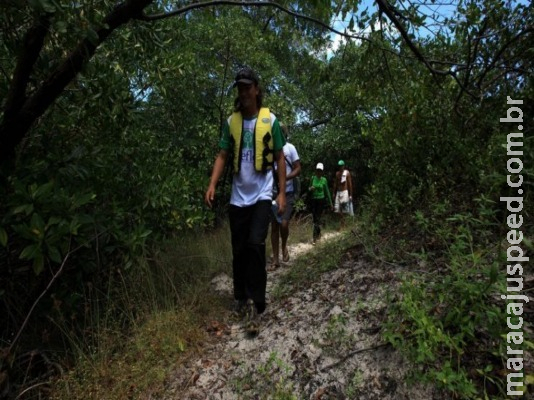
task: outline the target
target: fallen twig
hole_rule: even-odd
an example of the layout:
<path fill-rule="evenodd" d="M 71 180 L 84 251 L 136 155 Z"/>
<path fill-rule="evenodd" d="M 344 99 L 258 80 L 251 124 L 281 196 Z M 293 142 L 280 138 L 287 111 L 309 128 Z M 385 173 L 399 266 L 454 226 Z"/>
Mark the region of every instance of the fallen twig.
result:
<path fill-rule="evenodd" d="M 381 347 L 385 347 L 391 343 L 379 343 L 379 344 L 372 346 L 360 349 L 355 350 L 349 353 L 339 360 L 325 367 L 321 370 L 318 372 L 323 372 L 327 370 L 337 366 L 344 362 L 353 356 L 359 353 L 363 352 L 377 349 Z"/>

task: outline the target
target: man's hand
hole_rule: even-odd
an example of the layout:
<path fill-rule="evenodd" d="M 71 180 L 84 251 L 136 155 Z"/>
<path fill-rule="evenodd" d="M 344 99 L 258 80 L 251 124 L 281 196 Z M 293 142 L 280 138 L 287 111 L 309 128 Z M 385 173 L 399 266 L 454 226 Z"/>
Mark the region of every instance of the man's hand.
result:
<path fill-rule="evenodd" d="M 278 207 L 278 215 L 282 216 L 285 212 L 286 208 L 286 197 L 285 193 L 281 193 L 277 196 L 276 200 Z"/>
<path fill-rule="evenodd" d="M 205 194 L 205 198 L 204 200 L 207 206 L 211 208 L 212 208 L 214 199 L 215 199 L 215 187 L 211 185 L 210 185 L 207 190 Z"/>
<path fill-rule="evenodd" d="M 222 176 L 228 153 L 226 150 L 221 149 L 218 154 L 215 161 L 211 177 L 210 179 L 210 183 L 206 192 L 204 200 L 207 206 L 211 208 L 213 206 L 213 202 L 215 198 L 216 187 L 219 179 Z"/>

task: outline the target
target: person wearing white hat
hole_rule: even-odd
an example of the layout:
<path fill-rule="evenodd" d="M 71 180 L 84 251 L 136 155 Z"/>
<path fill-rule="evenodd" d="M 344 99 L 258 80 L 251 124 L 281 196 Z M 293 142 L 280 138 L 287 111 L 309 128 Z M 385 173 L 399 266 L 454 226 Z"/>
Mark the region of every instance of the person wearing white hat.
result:
<path fill-rule="evenodd" d="M 321 218 L 327 199 L 329 207 L 333 208 L 331 195 L 328 186 L 328 181 L 323 175 L 324 171 L 324 167 L 323 163 L 318 163 L 316 166 L 315 175 L 312 177 L 309 189 L 312 197 L 312 203 L 313 229 L 312 244 L 315 244 L 317 240 L 319 240 L 321 236 Z"/>

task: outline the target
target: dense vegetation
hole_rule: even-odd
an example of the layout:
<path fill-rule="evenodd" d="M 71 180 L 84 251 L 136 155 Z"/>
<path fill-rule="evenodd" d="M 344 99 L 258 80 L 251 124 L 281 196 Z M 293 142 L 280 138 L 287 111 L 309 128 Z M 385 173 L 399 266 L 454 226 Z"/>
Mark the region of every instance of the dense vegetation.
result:
<path fill-rule="evenodd" d="M 503 394 L 505 306 L 496 294 L 505 292 L 506 207 L 498 197 L 515 195 L 506 182 L 506 135 L 517 127 L 499 121 L 506 116 L 507 98 L 523 99 L 523 244 L 531 250 L 533 197 L 531 192 L 534 155 L 532 149 L 534 14 L 532 4 L 486 0 L 463 0 L 440 6 L 422 2 L 377 2 L 369 8 L 358 1 L 281 1 L 236 7 L 236 2 L 209 2 L 130 0 L 117 4 L 109 0 L 77 2 L 6 0 L 0 6 L 0 330 L 0 391 L 7 392 L 30 349 L 69 349 L 71 338 L 96 335 L 101 317 L 112 315 L 127 330 L 126 322 L 147 310 L 131 310 L 116 301 L 135 291 L 140 305 L 157 291 L 136 291 L 139 276 L 154 273 L 154 256 L 167 240 L 177 240 L 188 235 L 207 235 L 224 211 L 224 200 L 213 214 L 202 202 L 221 124 L 233 105 L 232 79 L 239 66 L 248 65 L 259 71 L 265 90 L 265 103 L 291 128 L 291 139 L 301 154 L 306 180 L 319 160 L 332 172 L 343 157 L 355 177 L 359 215 L 368 250 L 380 261 L 402 264 L 408 268 L 402 297 L 394 304 L 385 336 L 419 365 L 418 373 L 461 397 Z M 334 49 L 329 39 L 333 29 L 345 37 Z M 90 354 L 99 340 L 83 339 Z M 174 274 L 187 273 L 186 263 L 174 266 Z M 155 300 L 163 310 L 177 303 Z M 346 30 L 333 22 L 336 17 L 345 22 Z"/>

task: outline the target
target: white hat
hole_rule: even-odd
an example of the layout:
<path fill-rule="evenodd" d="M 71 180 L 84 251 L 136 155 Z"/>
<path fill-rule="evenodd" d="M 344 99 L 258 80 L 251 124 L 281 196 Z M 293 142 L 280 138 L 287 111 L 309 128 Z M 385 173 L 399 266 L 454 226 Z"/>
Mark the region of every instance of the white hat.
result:
<path fill-rule="evenodd" d="M 319 163 L 316 165 L 316 169 L 323 170 L 324 170 L 324 168 L 323 163 Z"/>

